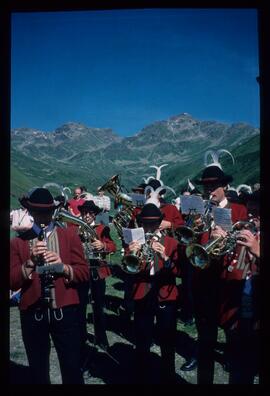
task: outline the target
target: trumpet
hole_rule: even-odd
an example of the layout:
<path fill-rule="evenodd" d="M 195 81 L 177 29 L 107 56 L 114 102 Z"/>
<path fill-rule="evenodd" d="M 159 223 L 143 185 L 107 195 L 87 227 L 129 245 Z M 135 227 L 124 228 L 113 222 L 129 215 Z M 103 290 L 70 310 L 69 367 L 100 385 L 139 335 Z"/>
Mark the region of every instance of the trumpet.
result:
<path fill-rule="evenodd" d="M 137 274 L 143 270 L 145 263 L 147 267 L 153 261 L 155 252 L 152 248 L 152 244 L 154 240 L 159 241 L 160 240 L 159 236 L 154 233 L 149 232 L 145 234 L 145 243 L 141 245 L 141 248 L 135 253 L 131 253 L 123 257 L 121 265 L 123 271 L 129 274 Z"/>
<path fill-rule="evenodd" d="M 254 235 L 257 231 L 254 223 L 251 219 L 250 221 L 239 221 L 234 224 L 231 231 L 229 231 L 225 237 L 221 236 L 217 238 L 211 240 L 204 245 L 193 243 L 186 247 L 186 255 L 189 259 L 192 265 L 198 268 L 203 269 L 207 268 L 210 264 L 212 259 L 221 257 L 231 252 L 235 249 L 240 232 L 244 229 L 249 229 Z"/>

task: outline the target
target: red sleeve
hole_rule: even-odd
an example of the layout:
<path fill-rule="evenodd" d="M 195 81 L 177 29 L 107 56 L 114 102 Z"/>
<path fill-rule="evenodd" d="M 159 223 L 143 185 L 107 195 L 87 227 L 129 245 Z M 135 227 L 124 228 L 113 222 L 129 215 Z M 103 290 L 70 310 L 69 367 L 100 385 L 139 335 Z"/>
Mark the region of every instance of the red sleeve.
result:
<path fill-rule="evenodd" d="M 22 273 L 22 265 L 26 260 L 30 258 L 30 251 L 27 256 L 27 247 L 25 246 L 25 242 L 23 242 L 18 238 L 13 238 L 10 243 L 10 289 L 15 291 L 22 287 L 26 282 L 31 282 L 31 280 L 24 280 Z"/>
<path fill-rule="evenodd" d="M 241 204 L 233 203 L 231 204 L 232 214 L 232 222 L 233 224 L 238 221 L 247 221 L 248 219 L 248 214 L 246 206 Z"/>
<path fill-rule="evenodd" d="M 172 223 L 172 228 L 175 229 L 179 228 L 180 226 L 185 224 L 184 220 L 181 214 L 175 206 L 170 204 L 166 204 L 166 205 L 160 208 L 162 213 L 164 214 L 164 220 L 169 221 Z"/>
<path fill-rule="evenodd" d="M 105 244 L 105 251 L 108 253 L 112 253 L 116 251 L 116 245 L 114 241 L 112 239 L 110 235 L 110 229 L 108 226 L 104 227 L 103 225 L 99 225 L 96 230 L 99 240 Z"/>
<path fill-rule="evenodd" d="M 83 248 L 79 236 L 73 228 L 62 229 L 58 228 L 59 232 L 59 237 L 65 233 L 67 234 L 69 242 L 69 250 L 70 248 L 69 260 L 65 261 L 65 253 L 63 258 L 62 256 L 62 252 L 65 248 L 63 246 L 63 250 L 61 248 L 64 244 L 60 246 L 61 256 L 64 264 L 68 264 L 72 267 L 73 273 L 73 282 L 78 283 L 76 282 L 81 282 L 89 280 L 89 268 L 84 256 Z"/>
<path fill-rule="evenodd" d="M 177 276 L 180 276 L 180 271 L 181 273 L 180 266 L 180 244 L 174 239 L 170 237 L 166 236 L 164 245 L 165 247 L 165 254 L 170 257 L 171 265 L 171 269 L 173 273 Z"/>

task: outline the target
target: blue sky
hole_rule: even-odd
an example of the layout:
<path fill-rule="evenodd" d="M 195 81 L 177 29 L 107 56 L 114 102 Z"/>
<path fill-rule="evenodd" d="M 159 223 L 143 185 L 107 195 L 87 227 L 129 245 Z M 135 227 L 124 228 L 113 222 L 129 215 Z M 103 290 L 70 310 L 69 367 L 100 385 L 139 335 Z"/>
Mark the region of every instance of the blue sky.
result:
<path fill-rule="evenodd" d="M 13 13 L 12 18 L 11 81 L 11 128 L 27 127 L 49 132 L 67 122 L 80 122 L 90 127 L 111 128 L 120 136 L 130 136 L 138 132 L 145 126 L 181 113 L 187 112 L 199 120 L 213 120 L 230 123 L 237 122 L 246 122 L 254 126 L 259 126 L 259 86 L 255 79 L 259 74 L 257 16 L 255 9 L 180 9 L 117 10 L 27 13 Z"/>

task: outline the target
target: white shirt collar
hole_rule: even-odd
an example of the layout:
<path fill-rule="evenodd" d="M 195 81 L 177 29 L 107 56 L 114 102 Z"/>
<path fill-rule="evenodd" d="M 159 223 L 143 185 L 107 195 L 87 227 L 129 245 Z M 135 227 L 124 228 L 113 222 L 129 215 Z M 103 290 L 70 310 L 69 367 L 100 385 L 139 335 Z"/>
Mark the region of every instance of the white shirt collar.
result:
<path fill-rule="evenodd" d="M 228 203 L 228 201 L 226 197 L 219 203 L 219 205 L 218 206 L 222 208 L 226 207 L 226 206 Z"/>

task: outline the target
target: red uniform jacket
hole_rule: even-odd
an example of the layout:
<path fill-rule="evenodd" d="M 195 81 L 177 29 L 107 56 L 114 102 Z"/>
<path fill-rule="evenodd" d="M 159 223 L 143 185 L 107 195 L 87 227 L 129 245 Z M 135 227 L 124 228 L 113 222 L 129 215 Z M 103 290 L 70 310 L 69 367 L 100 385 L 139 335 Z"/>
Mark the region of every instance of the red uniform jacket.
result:
<path fill-rule="evenodd" d="M 175 280 L 176 276 L 180 276 L 179 253 L 179 243 L 174 239 L 168 236 L 162 236 L 160 243 L 165 246 L 165 252 L 171 261 L 171 267 L 165 270 L 164 261 L 156 255 L 154 261 L 155 271 L 155 275 L 150 275 L 150 268 L 144 264 L 143 270 L 139 273 L 135 275 L 129 275 L 134 277 L 133 290 L 133 300 L 139 300 L 146 296 L 152 287 L 156 287 L 159 302 L 171 300 L 175 301 L 178 297 L 178 291 Z M 129 254 L 129 250 L 127 249 L 125 254 Z"/>
<path fill-rule="evenodd" d="M 164 203 L 166 204 L 161 204 L 161 205 L 160 209 L 163 215 L 164 215 L 163 220 L 170 221 L 172 224 L 172 230 L 174 230 L 185 224 L 185 222 L 182 216 L 182 215 L 176 207 L 176 205 Z"/>
<path fill-rule="evenodd" d="M 196 267 L 193 273 L 193 285 L 194 293 L 199 297 L 200 293 L 207 293 L 207 289 L 212 287 L 213 282 L 215 283 L 219 282 L 219 294 L 218 298 L 220 299 L 219 303 L 220 309 L 219 315 L 225 320 L 226 313 L 225 310 L 227 310 L 229 306 L 226 301 L 230 300 L 231 301 L 235 300 L 235 295 L 231 293 L 231 288 L 226 282 L 222 282 L 221 279 L 223 278 L 224 268 L 229 267 L 226 264 L 228 259 L 228 255 L 225 256 L 220 258 L 221 259 L 214 260 L 210 263 L 210 267 L 202 270 Z M 226 208 L 232 208 L 232 224 L 240 220 L 246 221 L 248 217 L 246 207 L 243 205 L 235 203 L 229 203 Z M 209 239 L 209 233 L 205 232 L 201 237 L 199 243 L 203 245 L 207 243 Z"/>
<path fill-rule="evenodd" d="M 79 238 L 72 228 L 67 229 L 56 227 L 53 232 L 57 232 L 59 247 L 59 253 L 63 263 L 71 266 L 73 271 L 73 280 L 69 283 L 62 277 L 55 279 L 55 286 L 56 304 L 57 308 L 73 304 L 79 304 L 79 299 L 76 287 L 76 283 L 89 280 L 89 269 L 84 257 L 82 246 Z M 30 254 L 29 241 L 20 237 L 16 237 L 11 240 L 10 263 L 10 290 L 17 290 L 21 287 L 21 299 L 19 307 L 21 310 L 25 310 L 32 305 L 38 302 L 41 295 L 41 288 L 39 276 L 35 271 L 32 274 L 32 279 L 24 279 L 22 272 L 22 266 L 26 261 L 30 259 Z"/>
<path fill-rule="evenodd" d="M 116 251 L 116 246 L 113 240 L 111 239 L 110 234 L 110 230 L 108 226 L 104 226 L 103 224 L 99 224 L 95 229 L 96 232 L 99 240 L 105 244 L 105 248 L 106 254 L 112 253 Z M 100 261 L 101 267 L 97 269 L 98 275 L 100 279 L 106 278 L 107 277 L 111 275 L 111 271 L 109 267 L 106 262 L 107 261 Z"/>
<path fill-rule="evenodd" d="M 225 328 L 238 326 L 239 315 L 241 303 L 241 299 L 246 277 L 257 277 L 258 273 L 259 273 L 258 260 L 248 252 L 247 248 L 243 246 L 238 245 L 233 255 L 228 255 L 224 257 L 223 268 L 221 273 L 220 304 L 219 320 L 220 326 Z"/>

